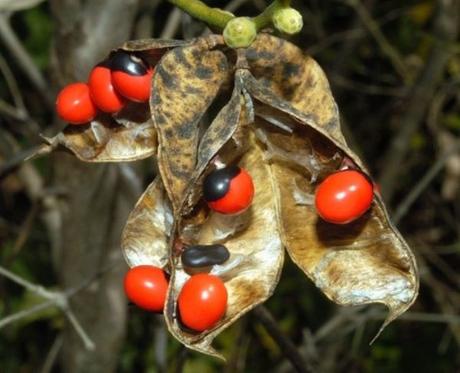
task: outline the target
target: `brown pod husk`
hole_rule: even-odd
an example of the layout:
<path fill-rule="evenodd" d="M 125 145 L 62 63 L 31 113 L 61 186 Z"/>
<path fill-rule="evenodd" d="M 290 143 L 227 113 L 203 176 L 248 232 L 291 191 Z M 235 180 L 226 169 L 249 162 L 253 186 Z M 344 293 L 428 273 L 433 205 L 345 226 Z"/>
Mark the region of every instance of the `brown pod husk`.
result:
<path fill-rule="evenodd" d="M 185 196 L 185 192 L 195 169 L 200 130 L 200 121 L 206 111 L 213 102 L 223 84 L 229 77 L 230 72 L 226 56 L 220 50 L 214 49 L 210 39 L 199 39 L 193 45 L 174 49 L 169 52 L 162 58 L 161 63 L 157 66 L 153 81 L 153 89 L 150 103 L 153 120 L 159 136 L 159 142 L 158 163 L 163 182 L 173 205 L 174 210 L 178 214 Z"/>
<path fill-rule="evenodd" d="M 185 194 L 187 197 L 181 210 L 181 215 L 187 214 L 201 196 L 201 189 L 196 187 L 202 177 L 205 170 L 209 163 L 224 146 L 234 136 L 236 131 L 241 130 L 253 120 L 248 115 L 248 111 L 252 110 L 252 101 L 246 97 L 241 77 L 241 71 L 237 70 L 234 81 L 234 88 L 231 96 L 228 102 L 219 112 L 209 126 L 201 138 L 198 147 L 196 165 Z M 242 149 L 239 149 L 231 153 L 232 158 L 239 155 Z"/>
<path fill-rule="evenodd" d="M 164 268 L 172 274 L 164 312 L 169 331 L 187 347 L 215 356 L 222 357 L 211 346 L 212 340 L 242 315 L 268 298 L 276 287 L 282 266 L 285 246 L 293 260 L 331 300 L 343 305 L 384 303 L 390 311 L 384 326 L 403 312 L 413 303 L 418 292 L 418 273 L 413 254 L 389 219 L 380 197 L 376 195 L 369 211 L 356 221 L 345 225 L 328 224 L 319 218 L 314 207 L 315 188 L 327 175 L 339 169 L 343 161 L 368 175 L 363 163 L 348 147 L 340 129 L 339 113 L 325 74 L 316 62 L 291 43 L 267 34 L 259 34 L 252 46 L 235 52 L 222 46 L 222 37 L 213 35 L 188 42 L 145 40 L 128 42 L 121 48 L 137 53 L 156 68 L 149 108 L 133 110 L 133 106 L 113 118 L 102 116 L 86 127 L 69 127 L 49 142 L 64 145 L 84 161 L 99 162 L 141 159 L 157 153 L 160 176 L 148 187 L 131 214 L 123 233 L 122 245 L 128 265 L 151 264 Z M 183 244 L 224 244 L 232 254 L 226 264 L 205 268 L 223 279 L 230 295 L 226 316 L 211 330 L 196 334 L 181 328 L 176 310 L 177 296 L 189 274 L 180 261 L 180 251 Z M 203 177 L 213 169 L 216 160 L 229 164 L 235 162 L 247 169 L 254 179 L 256 194 L 251 208 L 237 216 L 224 216 L 210 211 L 200 198 Z M 229 101 L 210 119 L 218 98 L 229 97 Z M 233 93 L 227 92 L 234 71 Z M 236 67 L 230 64 L 237 56 Z"/>
<path fill-rule="evenodd" d="M 157 177 L 149 186 L 137 203 L 130 215 L 123 231 L 121 244 L 125 258 L 129 266 L 132 267 L 144 264 L 165 268 L 169 260 L 170 251 L 168 246 L 169 242 L 169 236 L 173 221 L 172 207 L 159 177 Z"/>
<path fill-rule="evenodd" d="M 198 351 L 222 358 L 222 356 L 211 347 L 212 340 L 226 328 L 251 309 L 263 302 L 271 295 L 278 282 L 283 262 L 284 254 L 277 225 L 275 193 L 271 184 L 270 168 L 263 161 L 261 148 L 256 143 L 253 135 L 248 131 L 247 136 L 251 135 L 249 148 L 237 165 L 247 170 L 252 176 L 256 192 L 251 207 L 240 215 L 233 217 L 223 217 L 218 213 L 210 211 L 207 220 L 196 228 L 195 242 L 202 244 L 210 244 L 219 243 L 225 245 L 230 252 L 230 260 L 221 266 L 214 266 L 210 273 L 220 276 L 226 287 L 228 294 L 228 303 L 226 313 L 222 320 L 210 330 L 194 334 L 184 329 L 179 322 L 176 307 L 177 299 L 181 288 L 189 276 L 180 264 L 180 256 L 172 256 L 172 271 L 165 315 L 168 327 L 172 334 L 188 347 Z M 223 225 L 217 226 L 215 221 L 224 219 L 228 225 L 229 234 L 222 236 Z M 239 221 L 245 221 L 244 227 L 234 230 L 233 224 Z"/>
<path fill-rule="evenodd" d="M 304 118 L 326 131 L 328 136 L 341 143 L 346 144 L 340 129 L 340 121 L 338 109 L 330 90 L 329 82 L 323 71 L 314 59 L 304 54 L 302 50 L 293 44 L 268 34 L 261 33 L 247 50 L 246 55 L 250 70 L 259 83 L 257 91 L 250 92 L 255 98 L 262 99 L 264 91 L 270 92 L 273 97 L 281 99 L 298 112 L 303 114 Z M 280 102 L 264 102 L 271 106 L 277 107 Z M 247 82 L 248 90 L 253 85 Z"/>
<path fill-rule="evenodd" d="M 340 131 L 337 109 L 328 85 L 320 68 L 310 57 L 303 57 L 295 46 L 283 47 L 288 42 L 278 42 L 281 58 L 290 71 L 300 71 L 301 83 L 289 78 L 285 67 L 271 65 L 273 60 L 265 60 L 263 67 L 266 74 L 269 70 L 275 78 L 268 84 L 265 77 L 258 80 L 246 71 L 244 78 L 245 87 L 255 100 L 256 117 L 264 118 L 258 122 L 259 137 L 265 144 L 274 177 L 279 197 L 279 219 L 283 242 L 293 260 L 331 300 L 344 305 L 357 305 L 377 302 L 385 304 L 390 311 L 384 326 L 403 312 L 414 302 L 418 292 L 418 272 L 413 254 L 389 219 L 380 197 L 376 195 L 371 208 L 366 215 L 354 222 L 346 225 L 328 224 L 318 217 L 310 197 L 310 203 L 299 203 L 299 193 L 313 197 L 318 182 L 339 167 L 333 160 L 351 159 L 357 169 L 367 173 L 359 158 L 349 149 Z M 263 56 L 266 50 L 253 45 L 256 49 L 255 56 Z M 254 62 L 256 72 L 261 69 L 261 60 Z M 304 154 L 303 162 L 293 155 Z M 278 78 L 284 73 L 285 80 Z M 273 121 L 279 122 L 275 127 Z"/>
<path fill-rule="evenodd" d="M 130 113 L 129 108 L 119 114 L 119 122 L 109 116 L 101 115 L 87 125 L 69 125 L 60 133 L 53 138 L 47 140 L 51 146 L 61 145 L 74 153 L 76 157 L 85 162 L 112 162 L 133 161 L 143 159 L 156 154 L 157 148 L 157 136 L 152 120 L 149 118 L 146 106 L 134 105 L 144 111 L 143 118 L 139 118 L 138 112 L 134 120 L 129 117 Z"/>

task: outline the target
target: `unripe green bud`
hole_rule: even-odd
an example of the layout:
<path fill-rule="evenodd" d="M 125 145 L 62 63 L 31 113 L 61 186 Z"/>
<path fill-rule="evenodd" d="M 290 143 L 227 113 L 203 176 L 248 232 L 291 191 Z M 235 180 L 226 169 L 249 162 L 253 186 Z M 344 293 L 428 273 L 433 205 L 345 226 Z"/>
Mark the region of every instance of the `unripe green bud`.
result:
<path fill-rule="evenodd" d="M 223 32 L 223 36 L 225 41 L 227 45 L 233 48 L 240 48 L 249 47 L 256 37 L 257 33 L 256 25 L 250 18 L 246 17 L 238 17 L 229 21 L 225 27 Z"/>
<path fill-rule="evenodd" d="M 300 32 L 303 26 L 303 22 L 302 15 L 296 10 L 292 8 L 282 8 L 274 12 L 272 20 L 275 27 L 280 31 L 287 34 L 291 35 Z"/>

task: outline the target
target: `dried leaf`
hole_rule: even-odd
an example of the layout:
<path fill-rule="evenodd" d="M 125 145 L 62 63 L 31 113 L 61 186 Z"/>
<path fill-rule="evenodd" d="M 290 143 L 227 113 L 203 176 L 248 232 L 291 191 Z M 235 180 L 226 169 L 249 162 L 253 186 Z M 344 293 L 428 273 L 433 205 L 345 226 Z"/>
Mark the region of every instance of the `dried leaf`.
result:
<path fill-rule="evenodd" d="M 159 135 L 159 167 L 165 187 L 176 211 L 181 207 L 184 197 L 184 193 L 195 167 L 200 130 L 199 126 L 201 118 L 216 96 L 222 84 L 228 77 L 229 71 L 225 55 L 220 50 L 210 50 L 205 38 L 200 41 L 190 46 L 174 49 L 166 54 L 157 67 L 153 84 L 155 88 L 152 92 L 151 103 L 152 116 Z"/>
<path fill-rule="evenodd" d="M 154 265 L 163 269 L 168 262 L 169 256 L 169 233 L 171 229 L 173 221 L 172 210 L 160 178 L 157 177 L 140 198 L 132 212 L 130 214 L 122 235 L 122 247 L 127 264 L 132 267 L 144 264 Z"/>
<path fill-rule="evenodd" d="M 221 357 L 211 346 L 212 340 L 220 333 L 245 313 L 267 299 L 272 293 L 278 282 L 282 266 L 284 254 L 277 225 L 275 195 L 272 188 L 270 169 L 263 163 L 261 148 L 255 144 L 253 135 L 251 141 L 251 146 L 238 164 L 247 170 L 252 175 L 256 191 L 253 203 L 250 208 L 236 219 L 229 217 L 224 218 L 233 230 L 232 224 L 236 222 L 244 222 L 246 226 L 237 228 L 238 234 L 221 235 L 222 226 L 214 223 L 222 218 L 212 211 L 206 221 L 198 228 L 195 239 L 198 244 L 207 244 L 220 243 L 226 246 L 231 254 L 229 261 L 220 266 L 215 266 L 211 272 L 220 276 L 223 280 L 228 292 L 228 304 L 225 316 L 213 329 L 199 334 L 193 334 L 181 329 L 176 316 L 176 301 L 181 288 L 189 276 L 181 266 L 178 256 L 172 258 L 174 270 L 172 274 L 166 310 L 166 320 L 171 333 L 189 348 L 214 356 Z"/>
<path fill-rule="evenodd" d="M 144 105 L 132 104 L 117 115 L 117 122 L 109 116 L 102 115 L 98 117 L 89 124 L 80 126 L 70 125 L 55 137 L 48 140 L 51 145 L 59 144 L 71 150 L 80 160 L 88 162 L 112 162 L 131 161 L 143 159 L 156 154 L 157 148 L 157 136 L 153 123 L 148 114 L 148 110 Z"/>

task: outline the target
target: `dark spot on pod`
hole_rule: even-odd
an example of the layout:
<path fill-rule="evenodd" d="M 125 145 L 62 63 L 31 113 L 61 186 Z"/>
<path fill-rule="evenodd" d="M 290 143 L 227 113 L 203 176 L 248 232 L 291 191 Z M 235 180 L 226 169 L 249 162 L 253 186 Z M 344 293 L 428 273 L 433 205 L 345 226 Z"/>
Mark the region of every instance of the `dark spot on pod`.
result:
<path fill-rule="evenodd" d="M 209 202 L 218 200 L 226 195 L 229 189 L 230 183 L 232 179 L 240 173 L 241 169 L 237 166 L 230 166 L 211 172 L 205 179 L 203 183 L 203 196 L 205 200 Z"/>
<path fill-rule="evenodd" d="M 130 53 L 129 53 L 120 50 L 113 53 L 110 57 L 110 66 L 112 71 L 121 71 L 134 76 L 142 76 L 147 74 L 148 68 L 145 62 L 140 58 Z"/>
<path fill-rule="evenodd" d="M 214 265 L 221 264 L 228 260 L 230 256 L 228 249 L 224 246 L 219 244 L 213 245 L 198 245 L 190 246 L 185 248 L 181 255 L 181 259 L 184 266 L 196 268 L 199 267 L 205 267 Z"/>

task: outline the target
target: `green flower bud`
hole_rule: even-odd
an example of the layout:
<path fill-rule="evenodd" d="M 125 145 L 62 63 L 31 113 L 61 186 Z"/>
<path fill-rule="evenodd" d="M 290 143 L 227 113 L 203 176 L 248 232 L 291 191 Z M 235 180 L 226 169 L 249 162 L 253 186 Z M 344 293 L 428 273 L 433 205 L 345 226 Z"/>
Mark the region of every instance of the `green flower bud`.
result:
<path fill-rule="evenodd" d="M 229 21 L 224 29 L 223 34 L 224 39 L 226 43 L 229 47 L 236 48 L 240 48 L 249 47 L 256 37 L 257 33 L 256 26 L 254 22 L 250 18 L 246 17 L 238 17 Z"/>
<path fill-rule="evenodd" d="M 296 10 L 292 8 L 282 8 L 274 12 L 272 20 L 275 28 L 284 33 L 291 35 L 300 32 L 303 26 L 303 22 L 302 15 Z"/>

